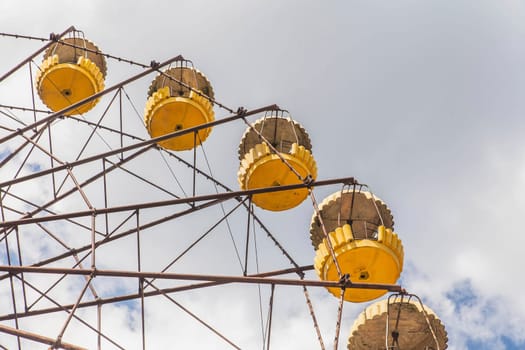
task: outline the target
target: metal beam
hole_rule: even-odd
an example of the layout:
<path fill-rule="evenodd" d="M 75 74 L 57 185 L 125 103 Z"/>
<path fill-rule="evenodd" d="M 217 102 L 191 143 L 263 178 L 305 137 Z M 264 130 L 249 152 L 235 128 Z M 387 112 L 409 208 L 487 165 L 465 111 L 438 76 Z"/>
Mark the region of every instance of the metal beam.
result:
<path fill-rule="evenodd" d="M 131 294 L 117 296 L 105 298 L 99 298 L 94 300 L 81 302 L 77 308 L 81 308 L 99 306 L 107 304 L 111 304 L 128 301 L 141 298 L 142 297 L 151 297 L 160 295 L 169 294 L 204 288 L 228 284 L 225 282 L 203 282 L 191 284 L 168 288 L 158 289 Z M 0 316 L 0 321 L 12 320 L 16 318 L 27 317 L 69 310 L 75 305 L 69 304 L 44 309 L 28 310 L 15 314 L 11 314 Z M 302 274 L 303 273 L 314 269 L 313 265 L 309 265 L 296 268 L 291 268 L 250 275 L 256 277 L 268 277 L 294 273 Z M 29 286 L 36 290 L 34 287 L 29 284 Z"/>
<path fill-rule="evenodd" d="M 402 288 L 398 285 L 373 283 L 352 283 L 350 280 L 346 281 L 323 281 L 292 279 L 283 279 L 249 276 L 204 275 L 198 274 L 188 274 L 161 272 L 153 272 L 133 271 L 111 270 L 85 269 L 62 268 L 24 266 L 12 266 L 0 265 L 0 271 L 7 272 L 12 274 L 25 273 L 56 274 L 78 275 L 98 277 L 114 277 L 137 278 L 143 279 L 148 278 L 172 280 L 209 281 L 225 283 L 271 284 L 279 285 L 302 286 L 333 288 L 351 288 L 368 289 L 387 290 L 393 292 L 401 292 Z"/>
<path fill-rule="evenodd" d="M 352 177 L 341 178 L 325 180 L 282 186 L 278 186 L 259 188 L 248 190 L 196 196 L 194 197 L 180 198 L 162 201 L 150 202 L 104 208 L 87 210 L 69 213 L 52 215 L 41 217 L 24 218 L 16 220 L 6 221 L 0 223 L 0 228 L 7 228 L 21 225 L 37 223 L 74 218 L 122 212 L 134 210 L 176 205 L 183 204 L 216 200 L 225 200 L 245 196 L 249 196 L 262 193 L 269 193 L 304 188 L 309 188 L 337 184 L 355 184 L 356 180 Z"/>
<path fill-rule="evenodd" d="M 5 181 L 0 183 L 0 188 L 5 187 L 56 172 L 94 161 L 138 148 L 147 146 L 172 138 L 215 126 L 256 114 L 280 108 L 276 104 L 248 111 L 243 110 L 230 116 L 204 124 L 174 132 L 130 145 L 71 162 L 48 169 L 33 173 L 29 175 Z M 36 122 L 30 125 L 24 127 L 0 139 L 0 144 L 4 143 L 12 138 L 45 122 L 56 118 L 60 116 L 64 113 L 84 103 L 88 102 L 94 97 L 110 91 L 123 85 L 128 82 L 153 71 L 149 70 L 129 79 L 125 82 L 91 96 L 75 104 Z M 166 61 L 160 65 L 164 65 L 170 63 L 170 61 Z M 177 58 L 171 59 L 176 60 Z"/>
<path fill-rule="evenodd" d="M 27 131 L 34 129 L 38 126 L 46 123 L 64 115 L 69 112 L 89 102 L 101 97 L 106 94 L 120 88 L 153 72 L 157 72 L 159 68 L 167 65 L 175 61 L 183 59 L 182 55 L 179 55 L 161 63 L 156 64 L 152 67 L 142 72 L 99 92 L 92 95 L 84 99 L 72 104 L 65 108 L 24 127 L 18 129 L 14 132 L 0 139 L 0 144 L 1 144 Z"/>
<path fill-rule="evenodd" d="M 80 347 L 69 343 L 61 342 L 57 343 L 55 339 L 47 337 L 34 333 L 18 329 L 13 328 L 0 324 L 0 332 L 17 336 L 23 338 L 27 339 L 52 346 L 56 346 L 58 345 L 60 349 L 71 350 L 87 350 L 87 348 Z"/>
<path fill-rule="evenodd" d="M 75 30 L 74 26 L 71 26 L 68 28 L 63 32 L 57 35 L 51 35 L 49 42 L 45 45 L 32 54 L 27 58 L 23 60 L 17 65 L 1 77 L 0 78 L 0 83 L 4 80 L 19 69 L 24 65 L 29 62 L 35 57 L 45 50 L 49 47 L 56 42 L 55 39 L 59 39 L 70 32 L 74 30 Z"/>

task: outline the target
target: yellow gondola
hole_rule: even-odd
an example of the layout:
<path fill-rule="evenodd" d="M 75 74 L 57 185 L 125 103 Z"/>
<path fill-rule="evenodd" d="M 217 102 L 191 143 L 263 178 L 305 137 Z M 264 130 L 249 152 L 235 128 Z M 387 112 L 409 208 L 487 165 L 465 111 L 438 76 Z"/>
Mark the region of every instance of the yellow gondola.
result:
<path fill-rule="evenodd" d="M 99 54 L 100 50 L 91 42 L 83 38 L 71 37 L 60 41 L 52 45 L 44 54 L 44 58 L 36 77 L 37 92 L 44 104 L 54 112 L 59 111 L 90 96 L 103 90 L 106 73 L 106 62 L 104 56 Z M 99 99 L 95 99 L 80 106 L 65 115 L 73 115 L 86 113 L 96 105 Z"/>
<path fill-rule="evenodd" d="M 358 316 L 351 329 L 348 341 L 348 350 L 357 350 L 399 349 L 408 350 L 419 350 L 423 349 L 434 350 L 443 350 L 447 348 L 448 337 L 444 326 L 439 318 L 429 307 L 424 305 L 418 300 L 405 296 L 392 296 L 387 299 L 379 301 L 370 305 Z"/>
<path fill-rule="evenodd" d="M 317 167 L 311 152 L 311 144 L 307 133 L 299 124 L 289 118 L 285 118 L 274 115 L 259 120 L 246 130 L 240 142 L 239 151 L 240 167 L 238 173 L 238 181 L 242 190 L 297 184 L 301 183 L 308 178 L 315 180 L 317 176 Z M 308 189 L 302 188 L 291 190 L 253 195 L 252 202 L 265 210 L 278 211 L 286 210 L 298 206 L 308 195 Z M 268 143 L 278 152 L 272 150 Z"/>
<path fill-rule="evenodd" d="M 148 98 L 145 109 L 144 118 L 145 125 L 149 134 L 153 138 L 208 123 L 214 120 L 213 104 L 209 101 L 213 98 L 213 90 L 210 83 L 202 73 L 192 67 L 175 67 L 167 70 L 154 79 L 148 91 Z M 195 133 L 190 133 L 159 142 L 160 147 L 177 151 L 190 150 L 204 142 L 211 132 L 211 128 L 204 128 Z"/>
<path fill-rule="evenodd" d="M 357 283 L 378 283 L 391 284 L 396 282 L 399 277 L 403 267 L 404 252 L 402 243 L 397 234 L 392 231 L 393 225 L 393 218 L 387 206 L 379 199 L 368 192 L 348 190 L 335 193 L 324 200 L 319 207 L 321 221 L 315 214 L 312 218 L 310 234 L 312 243 L 316 249 L 314 264 L 315 269 L 321 280 L 337 282 L 340 278 L 337 264 L 342 274 L 349 274 L 351 281 Z M 344 300 L 352 302 L 363 302 L 372 300 L 385 294 L 387 290 L 349 288 L 345 291 Z M 334 296 L 340 297 L 341 290 L 337 288 L 327 288 Z M 321 220 L 328 235 L 329 243 L 324 235 Z M 332 246 L 337 263 L 335 263 L 330 250 Z"/>

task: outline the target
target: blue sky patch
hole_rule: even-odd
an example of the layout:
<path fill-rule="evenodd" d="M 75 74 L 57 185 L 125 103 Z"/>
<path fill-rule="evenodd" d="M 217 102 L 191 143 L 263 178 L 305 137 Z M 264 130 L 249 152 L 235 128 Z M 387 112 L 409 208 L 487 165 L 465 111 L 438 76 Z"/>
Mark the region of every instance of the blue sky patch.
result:
<path fill-rule="evenodd" d="M 8 149 L 4 149 L 0 151 L 0 161 L 3 160 L 11 154 L 11 151 Z"/>
<path fill-rule="evenodd" d="M 41 165 L 37 163 L 28 163 L 27 165 L 31 171 L 32 172 L 37 172 L 41 170 Z"/>
<path fill-rule="evenodd" d="M 525 343 L 517 343 L 508 337 L 504 336 L 500 336 L 497 340 L 493 341 L 480 340 L 470 339 L 467 343 L 467 348 L 470 350 L 492 350 L 496 349 L 515 350 L 523 350 L 525 347 Z"/>
<path fill-rule="evenodd" d="M 471 307 L 477 303 L 478 298 L 469 279 L 466 279 L 456 283 L 454 287 L 450 292 L 446 293 L 446 297 L 454 303 L 455 312 L 458 312 L 462 309 L 466 307 Z"/>

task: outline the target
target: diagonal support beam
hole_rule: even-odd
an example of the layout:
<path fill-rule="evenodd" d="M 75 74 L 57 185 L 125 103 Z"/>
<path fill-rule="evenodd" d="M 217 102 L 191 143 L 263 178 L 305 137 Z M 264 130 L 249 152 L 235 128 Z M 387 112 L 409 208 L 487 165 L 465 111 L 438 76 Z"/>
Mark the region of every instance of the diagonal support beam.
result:
<path fill-rule="evenodd" d="M 177 131 L 119 148 L 103 153 L 98 154 L 44 170 L 22 177 L 5 181 L 0 183 L 0 188 L 19 183 L 70 168 L 102 159 L 138 148 L 146 147 L 165 140 L 190 133 L 194 133 L 202 129 L 209 128 L 260 113 L 278 108 L 278 105 L 271 105 L 248 111 L 242 110 L 230 116 L 207 123 Z M 90 97 L 89 97 L 62 110 L 23 128 L 19 129 L 12 133 L 0 139 L 1 144 L 43 123 L 54 120 L 70 110 L 90 101 L 95 97 L 121 87 L 129 82 L 145 75 L 152 70 L 148 70 L 140 74 Z M 178 59 L 179 56 L 160 64 L 163 65 L 167 64 L 174 60 Z"/>
<path fill-rule="evenodd" d="M 4 325 L 0 325 L 0 332 L 21 337 L 22 338 L 49 345 L 51 346 L 56 345 L 56 339 L 51 338 L 47 337 L 34 333 L 22 330 L 9 327 Z M 61 341 L 59 345 L 61 349 L 70 350 L 88 350 L 86 348 L 63 342 Z"/>
<path fill-rule="evenodd" d="M 27 58 L 23 60 L 16 66 L 2 76 L 0 78 L 0 83 L 4 80 L 34 58 L 53 44 L 55 43 L 55 39 L 59 39 L 70 32 L 75 30 L 74 26 L 71 26 L 68 28 L 63 32 L 50 38 L 49 42 L 45 45 L 32 54 Z"/>
<path fill-rule="evenodd" d="M 302 183 L 290 185 L 259 188 L 247 190 L 196 196 L 194 197 L 180 198 L 162 201 L 142 203 L 106 208 L 88 210 L 62 214 L 51 215 L 43 217 L 25 218 L 17 220 L 5 221 L 0 223 L 0 228 L 7 228 L 19 225 L 38 223 L 72 218 L 114 213 L 127 211 L 183 204 L 198 202 L 203 202 L 217 200 L 226 200 L 244 196 L 250 196 L 261 193 L 267 193 L 283 191 L 301 188 L 312 188 L 318 186 L 325 186 L 327 185 L 355 183 L 356 181 L 352 176 L 345 178 L 341 178 L 318 181 L 307 183 Z"/>
<path fill-rule="evenodd" d="M 0 144 L 4 143 L 9 140 L 26 132 L 33 129 L 38 126 L 52 121 L 85 104 L 122 87 L 153 72 L 157 72 L 159 68 L 167 65 L 175 61 L 178 61 L 184 58 L 180 55 L 158 64 L 157 64 L 146 70 L 125 80 L 103 90 L 73 104 L 63 109 L 24 127 L 18 129 L 14 132 L 0 139 Z"/>

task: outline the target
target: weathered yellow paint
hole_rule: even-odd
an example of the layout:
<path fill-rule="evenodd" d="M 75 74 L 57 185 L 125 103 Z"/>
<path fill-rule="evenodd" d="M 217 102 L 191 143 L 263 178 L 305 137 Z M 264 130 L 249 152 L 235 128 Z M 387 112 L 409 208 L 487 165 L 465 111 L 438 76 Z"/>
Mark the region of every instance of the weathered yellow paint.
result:
<path fill-rule="evenodd" d="M 191 91 L 189 97 L 171 96 L 170 89 L 166 86 L 156 91 L 148 100 L 146 105 L 144 118 L 146 127 L 152 139 L 172 132 L 186 129 L 208 123 L 214 120 L 214 113 L 211 103 L 205 98 Z M 205 128 L 198 131 L 198 137 L 193 133 L 189 133 L 159 142 L 159 145 L 164 148 L 177 151 L 190 150 L 204 142 L 211 132 L 211 128 Z"/>
<path fill-rule="evenodd" d="M 76 63 L 59 63 L 59 59 L 58 55 L 53 55 L 44 60 L 37 76 L 37 90 L 40 97 L 44 104 L 54 112 L 59 111 L 92 95 L 101 91 L 104 89 L 104 77 L 98 66 L 89 59 L 81 56 Z M 73 115 L 86 113 L 94 107 L 97 103 L 98 99 L 88 102 L 65 114 L 68 115 Z"/>
<path fill-rule="evenodd" d="M 329 238 L 342 274 L 349 274 L 351 282 L 358 283 L 369 283 L 392 284 L 396 282 L 402 270 L 404 254 L 402 243 L 396 234 L 383 226 L 379 226 L 378 239 L 354 239 L 350 225 L 346 224 L 329 233 Z M 339 281 L 338 271 L 329 250 L 326 238 L 319 244 L 314 261 L 315 270 L 322 281 Z M 380 290 L 349 288 L 345 291 L 344 300 L 352 302 L 366 302 L 377 298 L 385 294 L 387 290 Z M 341 289 L 337 288 L 327 288 L 334 296 L 340 297 Z"/>
<path fill-rule="evenodd" d="M 245 190 L 268 187 L 290 185 L 302 183 L 302 179 L 310 176 L 315 180 L 317 176 L 317 169 L 315 161 L 311 153 L 302 146 L 293 143 L 290 153 L 279 153 L 279 155 L 272 153 L 269 147 L 265 143 L 257 144 L 257 145 L 247 152 L 242 160 L 238 174 L 238 179 L 241 189 Z M 264 209 L 272 211 L 280 211 L 290 209 L 298 205 L 305 200 L 308 195 L 308 188 L 297 189 L 277 192 L 257 194 L 252 197 L 253 203 Z M 300 176 L 300 177 L 290 169 L 291 166 Z"/>

